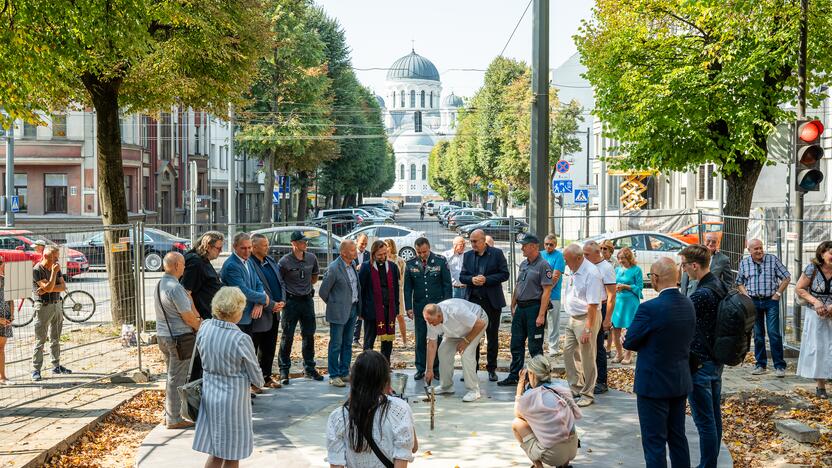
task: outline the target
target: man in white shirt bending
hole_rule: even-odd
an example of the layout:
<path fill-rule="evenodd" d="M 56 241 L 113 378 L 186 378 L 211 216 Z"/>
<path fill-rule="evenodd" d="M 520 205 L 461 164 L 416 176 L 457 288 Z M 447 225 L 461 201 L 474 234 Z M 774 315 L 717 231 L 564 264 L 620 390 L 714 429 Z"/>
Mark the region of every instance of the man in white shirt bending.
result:
<path fill-rule="evenodd" d="M 425 380 L 429 385 L 433 378 L 433 365 L 437 352 L 437 338 L 443 336 L 442 344 L 438 346 L 439 358 L 440 385 L 436 390 L 436 394 L 453 394 L 453 375 L 455 353 L 459 353 L 461 357 L 465 386 L 468 391 L 463 398 L 463 402 L 471 402 L 480 398 L 479 381 L 476 371 L 476 347 L 483 336 L 488 323 L 488 317 L 485 311 L 478 305 L 463 299 L 454 298 L 445 300 L 437 304 L 427 304 L 422 312 L 427 324 L 427 360 Z"/>

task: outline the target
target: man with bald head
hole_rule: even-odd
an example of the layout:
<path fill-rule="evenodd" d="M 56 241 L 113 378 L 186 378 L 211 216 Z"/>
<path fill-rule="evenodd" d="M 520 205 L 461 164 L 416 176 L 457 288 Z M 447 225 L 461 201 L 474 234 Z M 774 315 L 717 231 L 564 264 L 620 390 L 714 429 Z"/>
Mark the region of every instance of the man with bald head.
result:
<path fill-rule="evenodd" d="M 690 366 L 689 355 L 696 328 L 696 313 L 692 301 L 677 289 L 678 267 L 671 258 L 661 258 L 651 266 L 651 282 L 654 289 L 659 293 L 657 297 L 639 305 L 623 344 L 624 348 L 639 352 L 636 364 L 634 390 L 637 396 L 637 405 L 646 467 L 666 467 L 667 447 L 670 451 L 670 460 L 673 467 L 691 467 L 688 443 L 685 433 L 685 410 L 687 394 L 693 389 Z"/>
<path fill-rule="evenodd" d="M 470 239 L 472 250 L 464 253 L 462 267 L 459 278 L 460 282 L 465 285 L 465 299 L 478 305 L 484 309 L 488 317 L 488 326 L 486 331 L 487 341 L 487 365 L 488 377 L 490 381 L 497 381 L 496 369 L 499 346 L 498 334 L 501 313 L 506 304 L 505 296 L 501 284 L 509 279 L 509 273 L 506 260 L 502 251 L 486 244 L 486 236 L 483 230 L 478 229 L 471 232 Z M 478 369 L 479 355 L 479 346 L 476 353 Z"/>
<path fill-rule="evenodd" d="M 343 240 L 340 245 L 340 256 L 331 263 L 323 280 L 318 294 L 326 304 L 326 319 L 330 325 L 330 337 L 328 353 L 328 371 L 330 384 L 337 387 L 342 387 L 346 385 L 345 381 L 348 377 L 352 354 L 351 338 L 356 323 L 361 296 L 358 278 L 358 274 L 353 266 L 353 262 L 357 254 L 356 244 L 351 240 Z"/>
<path fill-rule="evenodd" d="M 597 336 L 601 327 L 600 305 L 604 296 L 603 280 L 598 268 L 584 257 L 583 248 L 578 244 L 572 243 L 564 249 L 564 260 L 572 273 L 567 284 L 564 307 L 570 318 L 567 326 L 564 331 L 564 362 L 567 376 L 573 395 L 579 398 L 578 405 L 583 407 L 591 405 L 594 400 L 594 389 L 597 378 L 596 354 Z"/>
<path fill-rule="evenodd" d="M 721 281 L 726 288 L 730 289 L 734 286 L 735 276 L 730 264 L 730 260 L 727 255 L 719 250 L 720 235 L 716 232 L 707 232 L 704 237 L 704 245 L 710 252 L 710 272 L 716 279 Z M 690 297 L 695 292 L 698 287 L 698 281 L 690 278 L 687 272 L 683 270 L 680 282 L 680 289 L 682 293 Z"/>
<path fill-rule="evenodd" d="M 604 286 L 604 292 L 601 307 L 601 314 L 602 324 L 596 340 L 596 363 L 598 374 L 596 385 L 594 389 L 594 394 L 600 394 L 608 391 L 607 378 L 607 351 L 604 345 L 605 335 L 612 328 L 611 319 L 615 306 L 617 280 L 615 270 L 612 264 L 603 257 L 600 246 L 596 241 L 587 241 L 583 247 L 585 257 L 597 267 L 601 275 Z"/>
<path fill-rule="evenodd" d="M 739 265 L 739 270 L 736 282 L 738 291 L 748 296 L 753 300 L 757 313 L 754 329 L 754 341 L 756 366 L 751 374 L 758 375 L 767 373 L 767 357 L 765 345 L 766 328 L 768 331 L 769 341 L 775 372 L 775 376 L 781 378 L 785 376 L 786 365 L 780 328 L 779 300 L 790 283 L 790 274 L 779 258 L 774 255 L 765 253 L 762 241 L 758 239 L 750 239 L 746 245 L 750 256 L 743 259 Z"/>
<path fill-rule="evenodd" d="M 157 284 L 154 301 L 156 320 L 157 342 L 167 366 L 167 376 L 165 414 L 165 423 L 168 429 L 178 429 L 194 426 L 180 417 L 181 400 L 176 389 L 187 382 L 189 365 L 195 342 L 194 332 L 200 327 L 200 317 L 188 293 L 179 281 L 185 271 L 185 259 L 179 252 L 169 252 L 163 259 L 164 274 Z"/>

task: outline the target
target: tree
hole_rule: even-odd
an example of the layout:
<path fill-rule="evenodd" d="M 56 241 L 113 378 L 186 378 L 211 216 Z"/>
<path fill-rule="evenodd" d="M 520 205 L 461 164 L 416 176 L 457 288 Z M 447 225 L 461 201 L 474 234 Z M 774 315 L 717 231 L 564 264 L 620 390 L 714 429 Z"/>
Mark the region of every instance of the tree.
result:
<path fill-rule="evenodd" d="M 334 143 L 327 138 L 333 133 L 331 116 L 330 81 L 328 76 L 324 44 L 312 23 L 314 10 L 310 0 L 270 0 L 267 10 L 272 33 L 268 54 L 259 61 L 257 74 L 248 96 L 251 102 L 241 114 L 240 148 L 250 156 L 263 162 L 265 200 L 269 200 L 274 189 L 275 169 L 287 176 L 297 175 L 295 180 L 301 187 L 301 197 L 298 209 L 298 219 L 303 220 L 306 213 L 306 196 L 310 172 L 314 171 L 320 162 L 335 156 Z M 272 220 L 273 209 L 263 209 L 260 222 L 269 224 Z M 284 220 L 289 218 L 289 204 L 284 202 Z"/>
<path fill-rule="evenodd" d="M 768 139 L 778 124 L 794 118 L 794 112 L 784 105 L 795 102 L 799 3 L 774 0 L 741 1 L 633 0 L 599 0 L 590 21 L 584 23 L 575 39 L 587 71 L 586 76 L 595 89 L 597 115 L 605 122 L 608 136 L 619 140 L 621 158 L 611 161 L 613 167 L 670 171 L 690 171 L 704 163 L 713 162 L 726 181 L 728 189 L 724 209 L 724 214 L 743 218 L 748 216 L 757 179 L 763 167 L 774 163 L 768 156 Z M 813 0 L 811 4 L 809 50 L 820 52 L 809 57 L 809 88 L 822 83 L 832 67 L 829 31 L 832 20 L 829 0 Z M 726 252 L 743 252 L 747 223 L 726 223 Z"/>
<path fill-rule="evenodd" d="M 188 105 L 224 114 L 229 101 L 237 101 L 249 80 L 267 34 L 266 23 L 259 0 L 195 0 L 184 2 L 169 0 L 49 0 L 6 0 L 0 10 L 0 39 L 5 46 L 0 49 L 0 101 L 9 115 L 4 124 L 15 118 L 36 122 L 35 109 L 63 109 L 71 103 L 80 106 L 92 105 L 96 110 L 97 141 L 98 193 L 104 226 L 120 226 L 128 223 L 122 166 L 119 112 L 157 111 L 175 105 Z M 127 229 L 105 229 L 105 259 L 112 296 L 112 312 L 115 323 L 130 321 L 136 292 L 129 252 L 112 252 L 111 245 L 121 237 L 127 237 Z"/>

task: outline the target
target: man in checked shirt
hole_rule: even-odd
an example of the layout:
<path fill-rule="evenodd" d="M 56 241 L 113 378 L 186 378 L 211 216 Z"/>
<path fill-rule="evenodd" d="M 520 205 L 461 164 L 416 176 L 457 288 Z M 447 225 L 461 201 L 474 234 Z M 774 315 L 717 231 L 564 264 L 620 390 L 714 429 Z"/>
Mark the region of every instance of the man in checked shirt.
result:
<path fill-rule="evenodd" d="M 765 334 L 767 328 L 772 358 L 776 377 L 784 378 L 786 366 L 780 329 L 779 304 L 783 291 L 787 288 L 790 282 L 790 274 L 778 257 L 765 253 L 762 241 L 758 239 L 752 239 L 747 242 L 747 246 L 750 256 L 743 259 L 740 263 L 736 282 L 738 291 L 750 297 L 753 301 L 757 311 L 757 315 L 754 330 L 754 344 L 756 365 L 752 375 L 760 375 L 767 372 L 767 357 L 765 345 Z"/>

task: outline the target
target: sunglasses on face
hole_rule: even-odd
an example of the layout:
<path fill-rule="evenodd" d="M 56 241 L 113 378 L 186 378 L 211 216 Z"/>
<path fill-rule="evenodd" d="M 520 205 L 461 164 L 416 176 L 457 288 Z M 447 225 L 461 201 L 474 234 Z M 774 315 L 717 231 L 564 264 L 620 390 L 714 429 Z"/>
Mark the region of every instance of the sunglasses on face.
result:
<path fill-rule="evenodd" d="M 553 243 L 544 243 L 544 246 L 555 246 L 555 244 Z"/>

